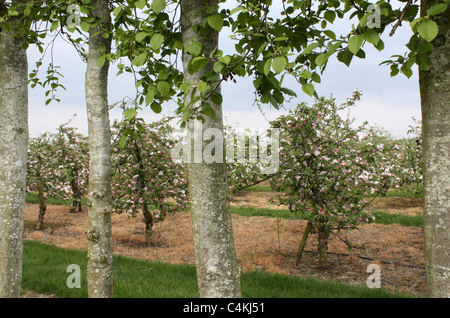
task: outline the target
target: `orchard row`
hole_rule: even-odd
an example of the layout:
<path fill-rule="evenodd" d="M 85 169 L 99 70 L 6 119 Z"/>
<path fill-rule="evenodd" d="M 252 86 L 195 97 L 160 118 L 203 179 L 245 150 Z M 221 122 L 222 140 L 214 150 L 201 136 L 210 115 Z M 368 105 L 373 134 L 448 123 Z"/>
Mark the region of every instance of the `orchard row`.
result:
<path fill-rule="evenodd" d="M 414 194 L 422 193 L 421 144 L 420 128 L 414 127 L 408 132 L 408 138 L 396 139 L 379 129 L 364 124 L 356 127 L 350 119 L 342 116 L 349 107 L 353 107 L 362 94 L 357 90 L 343 104 L 337 105 L 333 99 L 319 98 L 314 105 L 301 104 L 287 114 L 273 121 L 268 132 L 275 129 L 279 132 L 276 144 L 263 145 L 250 141 L 256 135 L 247 130 L 249 138 L 244 140 L 245 160 L 226 162 L 230 194 L 269 179 L 275 193 L 272 199 L 274 203 L 284 205 L 293 212 L 301 213 L 308 222 L 308 231 L 315 228 L 319 231 L 320 245 L 326 248 L 327 237 L 334 231 L 349 230 L 374 219 L 364 208 L 376 197 L 385 195 L 390 188 Z M 173 150 L 182 138 L 170 123 L 176 118 L 164 117 L 157 122 L 147 123 L 139 117 L 135 106 L 123 103 L 122 107 L 124 116 L 121 121 L 115 121 L 111 128 L 111 190 L 113 211 L 134 217 L 143 212 L 146 225 L 147 241 L 150 245 L 153 222 L 163 220 L 167 214 L 189 209 L 189 184 L 186 164 L 173 159 Z M 45 199 L 49 196 L 72 202 L 71 212 L 81 211 L 81 198 L 87 196 L 89 171 L 88 138 L 64 123 L 55 134 L 47 132 L 30 140 L 28 162 L 28 191 L 37 192 L 40 199 L 40 214 L 37 228 L 41 229 L 45 211 Z M 270 153 L 277 151 L 277 170 L 271 175 L 263 174 L 265 162 L 259 160 L 261 152 Z M 226 127 L 226 132 L 234 136 L 239 135 L 232 127 Z"/>

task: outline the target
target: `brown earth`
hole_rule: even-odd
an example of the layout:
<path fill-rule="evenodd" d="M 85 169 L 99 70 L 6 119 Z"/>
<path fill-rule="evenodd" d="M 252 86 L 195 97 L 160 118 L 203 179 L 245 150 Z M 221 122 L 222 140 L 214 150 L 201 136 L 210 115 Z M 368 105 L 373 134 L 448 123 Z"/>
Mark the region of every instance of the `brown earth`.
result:
<path fill-rule="evenodd" d="M 317 269 L 317 234 L 310 234 L 303 258 L 298 266 L 293 265 L 300 239 L 307 221 L 232 215 L 236 249 L 239 262 L 243 271 L 255 270 L 322 279 L 336 280 L 365 286 L 368 276 L 367 267 L 371 264 L 378 264 L 381 269 L 381 285 L 389 290 L 405 292 L 419 296 L 424 296 L 426 291 L 422 229 L 417 227 L 406 227 L 398 225 L 387 225 L 373 224 L 365 225 L 345 235 L 357 247 L 348 252 L 347 246 L 336 236 L 330 236 L 328 262 L 328 267 L 324 270 Z M 129 218 L 125 215 L 112 215 L 113 249 L 115 253 L 137 258 L 170 263 L 194 263 L 194 253 L 190 213 L 179 213 L 167 217 L 165 221 L 154 225 L 154 246 L 146 247 L 145 243 L 144 224 L 141 218 Z M 87 249 L 86 231 L 88 226 L 87 210 L 84 206 L 82 213 L 69 213 L 69 206 L 48 206 L 43 230 L 39 231 L 34 230 L 38 213 L 38 204 L 27 204 L 25 211 L 25 240 L 33 240 L 56 245 L 64 248 Z M 373 210 L 412 215 L 419 215 L 423 213 L 421 199 L 392 197 L 376 199 L 371 206 Z M 267 200 L 272 193 L 244 191 L 232 199 L 231 205 L 280 208 L 269 204 Z M 30 293 L 25 297 L 44 297 Z"/>

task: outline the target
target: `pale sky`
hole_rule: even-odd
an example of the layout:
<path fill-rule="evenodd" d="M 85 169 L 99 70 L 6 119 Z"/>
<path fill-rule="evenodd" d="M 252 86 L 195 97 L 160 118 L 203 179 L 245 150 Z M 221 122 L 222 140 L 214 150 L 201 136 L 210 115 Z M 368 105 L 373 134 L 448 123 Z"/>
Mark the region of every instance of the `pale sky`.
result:
<path fill-rule="evenodd" d="M 385 48 L 381 53 L 370 47 L 365 47 L 366 59 L 362 60 L 355 57 L 349 68 L 340 62 L 330 60 L 327 69 L 322 77 L 322 83 L 316 86 L 319 95 L 329 97 L 331 93 L 338 103 L 344 102 L 356 88 L 363 92 L 362 100 L 353 109 L 351 116 L 355 118 L 356 124 L 368 120 L 369 124 L 383 127 L 395 136 L 404 136 L 410 125 L 414 124 L 412 118 L 421 119 L 420 102 L 417 68 L 414 68 L 414 75 L 409 79 L 400 74 L 391 79 L 388 66 L 378 66 L 381 62 L 388 59 L 394 54 L 403 54 L 408 51 L 405 46 L 411 34 L 410 27 L 406 24 L 398 29 L 393 37 L 384 36 Z M 84 89 L 84 78 L 86 66 L 79 58 L 73 47 L 60 40 L 54 48 L 54 64 L 62 67 L 61 71 L 64 76 L 61 81 L 68 91 L 60 90 L 58 96 L 62 102 L 53 102 L 45 107 L 44 89 L 38 88 L 29 90 L 29 122 L 30 136 L 35 136 L 46 131 L 54 131 L 60 125 L 71 119 L 76 112 L 77 115 L 70 125 L 78 128 L 81 133 L 87 134 L 87 124 Z M 268 105 L 264 106 L 264 116 L 253 103 L 254 99 L 252 78 L 237 78 L 237 83 L 225 82 L 222 87 L 224 116 L 227 123 L 242 129 L 248 128 L 259 129 L 268 127 L 267 119 L 271 120 L 286 112 L 286 110 L 276 110 Z M 110 68 L 109 91 L 109 99 L 110 105 L 126 97 L 135 97 L 134 78 L 124 75 L 116 76 L 117 70 L 114 65 Z M 297 92 L 298 97 L 285 105 L 286 109 L 292 108 L 302 101 L 312 103 L 312 99 L 302 92 L 300 85 L 292 81 L 285 81 L 285 86 Z M 226 32 L 222 32 L 219 47 L 226 52 L 232 52 L 233 44 L 228 38 Z M 35 63 L 40 55 L 34 47 L 28 49 L 29 69 L 34 69 Z M 148 109 L 141 114 L 148 122 L 161 117 Z M 163 115 L 175 110 L 174 105 L 163 105 Z M 112 120 L 120 117 L 119 111 L 113 111 L 110 115 Z M 40 74 L 44 75 L 46 67 L 45 62 Z M 346 20 L 343 29 L 351 25 Z M 49 62 L 49 53 L 45 61 Z"/>

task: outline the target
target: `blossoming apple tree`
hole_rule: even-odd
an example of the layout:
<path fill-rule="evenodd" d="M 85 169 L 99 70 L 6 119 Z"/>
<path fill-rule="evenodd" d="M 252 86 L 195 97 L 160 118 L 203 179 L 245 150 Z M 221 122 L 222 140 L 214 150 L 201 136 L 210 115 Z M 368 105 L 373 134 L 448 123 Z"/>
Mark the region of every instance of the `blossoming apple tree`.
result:
<path fill-rule="evenodd" d="M 169 123 L 171 118 L 167 117 L 147 125 L 142 118 L 138 118 L 136 108 L 125 109 L 123 121 L 114 121 L 112 132 L 112 183 L 113 211 L 117 213 L 126 213 L 131 217 L 136 217 L 142 210 L 146 228 L 146 245 L 152 245 L 152 227 L 155 222 L 164 220 L 167 214 L 187 209 L 189 203 L 187 189 L 188 183 L 184 166 L 171 158 L 171 150 L 176 141 L 172 136 L 173 129 Z"/>
<path fill-rule="evenodd" d="M 325 267 L 329 233 L 334 233 L 349 245 L 351 243 L 337 234 L 343 230 L 347 231 L 357 228 L 358 225 L 370 222 L 374 217 L 364 209 L 376 196 L 385 194 L 391 185 L 392 177 L 391 165 L 380 165 L 380 159 L 388 149 L 389 145 L 377 145 L 369 142 L 364 125 L 354 128 L 351 120 L 342 118 L 339 113 L 354 105 L 360 94 L 358 90 L 344 103 L 338 106 L 333 99 L 320 99 L 310 108 L 304 103 L 272 122 L 272 127 L 281 128 L 280 147 L 280 173 L 271 180 L 273 189 L 281 193 L 273 197 L 272 201 L 285 205 L 293 212 L 301 213 L 308 221 L 298 252 L 296 263 L 300 260 L 308 235 L 312 229 L 318 229 L 319 267 Z"/>
<path fill-rule="evenodd" d="M 60 199 L 66 202 L 72 201 L 70 212 L 81 211 L 81 199 L 87 192 L 88 164 L 89 157 L 87 147 L 87 138 L 81 134 L 77 132 L 76 128 L 69 127 L 65 124 L 58 127 L 58 132 L 52 134 L 47 132 L 36 137 L 30 138 L 29 145 L 27 166 L 27 191 L 32 192 L 37 190 L 39 200 L 40 212 L 36 228 L 41 230 L 46 209 L 46 205 L 45 201 L 48 197 L 52 197 Z"/>

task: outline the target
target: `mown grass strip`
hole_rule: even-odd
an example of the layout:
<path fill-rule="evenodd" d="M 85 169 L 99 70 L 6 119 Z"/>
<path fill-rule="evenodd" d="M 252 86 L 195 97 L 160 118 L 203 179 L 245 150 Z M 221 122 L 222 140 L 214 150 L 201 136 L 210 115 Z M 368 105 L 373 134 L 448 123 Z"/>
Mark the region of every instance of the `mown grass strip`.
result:
<path fill-rule="evenodd" d="M 243 216 L 250 217 L 256 216 L 277 218 L 288 219 L 301 220 L 305 218 L 299 213 L 294 213 L 287 210 L 280 210 L 264 208 L 242 207 L 231 207 L 231 213 L 236 214 Z M 382 224 L 387 225 L 398 224 L 404 226 L 410 226 L 423 227 L 423 215 L 416 216 L 402 215 L 398 214 L 394 214 L 383 212 L 374 212 L 375 219 L 374 223 Z"/>
<path fill-rule="evenodd" d="M 45 294 L 52 294 L 60 298 L 87 298 L 86 279 L 86 251 L 65 249 L 37 242 L 27 241 L 24 244 L 23 273 L 23 289 Z M 114 256 L 114 297 L 121 298 L 198 298 L 195 267 L 191 265 L 175 265 L 136 259 L 120 256 Z M 401 293 L 394 293 L 384 289 L 370 289 L 364 286 L 358 286 L 331 281 L 323 281 L 310 278 L 300 278 L 291 276 L 261 272 L 245 272 L 242 276 L 242 293 L 244 298 L 401 298 L 414 296 Z M 67 281 L 73 273 L 67 272 L 67 268 L 71 263 L 80 266 L 81 282 L 81 288 L 67 288 Z"/>
<path fill-rule="evenodd" d="M 68 199 L 70 200 L 65 201 L 61 199 L 53 197 L 48 197 L 45 201 L 47 205 L 65 205 L 69 206 L 72 205 L 73 199 Z M 26 193 L 26 197 L 25 199 L 26 203 L 36 204 L 39 203 L 39 199 L 37 194 L 31 193 Z M 81 200 L 82 206 L 86 206 L 87 198 L 81 198 Z"/>

